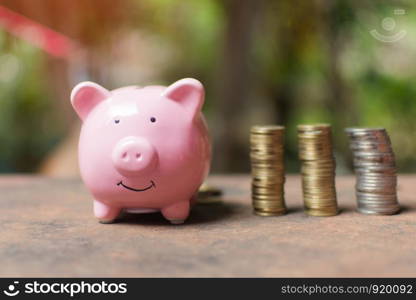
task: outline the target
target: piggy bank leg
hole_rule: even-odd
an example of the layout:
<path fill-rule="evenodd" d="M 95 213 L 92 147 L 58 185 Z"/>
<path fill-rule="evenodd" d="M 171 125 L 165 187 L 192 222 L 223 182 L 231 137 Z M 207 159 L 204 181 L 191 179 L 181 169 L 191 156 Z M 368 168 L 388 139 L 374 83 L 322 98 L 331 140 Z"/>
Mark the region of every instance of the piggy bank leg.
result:
<path fill-rule="evenodd" d="M 94 201 L 94 215 L 98 218 L 99 222 L 104 224 L 113 223 L 120 213 L 121 209 L 117 207 L 115 207 L 109 206 L 99 201 L 95 200 Z"/>
<path fill-rule="evenodd" d="M 173 224 L 182 224 L 186 220 L 189 215 L 190 205 L 190 201 L 188 200 L 189 201 L 180 202 L 164 208 L 161 211 L 162 215 Z"/>

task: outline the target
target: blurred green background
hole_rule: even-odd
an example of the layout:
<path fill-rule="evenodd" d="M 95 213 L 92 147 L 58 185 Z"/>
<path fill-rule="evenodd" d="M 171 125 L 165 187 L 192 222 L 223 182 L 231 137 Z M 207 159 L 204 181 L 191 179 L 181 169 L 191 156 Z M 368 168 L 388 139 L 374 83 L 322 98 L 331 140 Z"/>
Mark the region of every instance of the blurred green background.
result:
<path fill-rule="evenodd" d="M 81 80 L 92 80 L 110 89 L 126 85 L 169 84 L 183 77 L 195 77 L 204 83 L 207 97 L 205 111 L 214 141 L 213 173 L 249 172 L 248 147 L 248 132 L 251 125 L 273 123 L 287 125 L 287 168 L 289 172 L 298 172 L 296 126 L 300 123 L 328 122 L 332 124 L 339 173 L 349 173 L 351 169 L 349 148 L 343 129 L 348 126 L 381 126 L 389 130 L 401 172 L 416 172 L 416 58 L 416 1 L 334 0 L 283 0 L 279 1 L 219 0 L 180 1 L 170 0 L 38 0 L 3 0 L 0 6 L 62 34 L 76 49 L 64 55 L 55 55 L 42 46 L 42 35 L 22 24 L 10 29 L 4 11 L 0 15 L 0 172 L 36 172 L 56 176 L 72 176 L 77 174 L 76 147 L 79 123 L 69 104 L 70 89 Z"/>

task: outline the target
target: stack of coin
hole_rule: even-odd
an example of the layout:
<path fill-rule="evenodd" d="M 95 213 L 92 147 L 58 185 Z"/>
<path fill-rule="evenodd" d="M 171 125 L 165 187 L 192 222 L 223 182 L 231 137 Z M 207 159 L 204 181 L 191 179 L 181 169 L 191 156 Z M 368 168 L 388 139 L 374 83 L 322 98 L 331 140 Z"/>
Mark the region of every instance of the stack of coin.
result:
<path fill-rule="evenodd" d="M 251 130 L 250 138 L 251 150 L 250 154 L 252 171 L 252 200 L 255 213 L 262 216 L 270 216 L 281 215 L 287 212 L 284 200 L 284 184 L 285 180 L 284 171 L 284 134 L 285 128 L 281 126 L 253 126 Z"/>
<path fill-rule="evenodd" d="M 298 125 L 299 158 L 301 161 L 301 168 L 302 182 L 304 202 L 306 213 L 312 216 L 332 216 L 338 213 L 337 201 L 335 185 L 335 160 L 333 154 L 331 132 L 331 126 L 326 124 L 318 125 Z"/>
<path fill-rule="evenodd" d="M 384 128 L 347 128 L 346 131 L 350 139 L 350 147 L 353 153 L 354 161 L 354 167 L 357 179 L 356 186 L 356 194 L 359 211 L 366 214 L 385 215 L 389 215 L 397 213 L 400 209 L 397 198 L 397 193 L 396 189 L 397 183 L 396 167 L 394 154 L 388 134 Z"/>

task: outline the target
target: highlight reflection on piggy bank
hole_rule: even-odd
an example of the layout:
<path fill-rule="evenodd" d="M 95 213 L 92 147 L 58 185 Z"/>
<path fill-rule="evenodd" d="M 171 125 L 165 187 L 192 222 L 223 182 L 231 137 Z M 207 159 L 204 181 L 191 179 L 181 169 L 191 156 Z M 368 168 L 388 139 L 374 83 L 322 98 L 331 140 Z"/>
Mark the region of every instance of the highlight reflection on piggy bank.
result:
<path fill-rule="evenodd" d="M 126 87 L 110 91 L 92 82 L 82 82 L 73 89 L 71 96 L 71 102 L 75 110 L 83 122 L 79 143 L 79 162 L 81 174 L 84 182 L 94 197 L 94 215 L 103 223 L 113 222 L 122 210 L 137 213 L 160 211 L 166 219 L 175 224 L 183 223 L 189 215 L 190 205 L 204 179 L 208 174 L 211 156 L 211 150 L 208 132 L 201 110 L 204 100 L 204 88 L 198 80 L 188 78 L 180 80 L 169 86 Z"/>

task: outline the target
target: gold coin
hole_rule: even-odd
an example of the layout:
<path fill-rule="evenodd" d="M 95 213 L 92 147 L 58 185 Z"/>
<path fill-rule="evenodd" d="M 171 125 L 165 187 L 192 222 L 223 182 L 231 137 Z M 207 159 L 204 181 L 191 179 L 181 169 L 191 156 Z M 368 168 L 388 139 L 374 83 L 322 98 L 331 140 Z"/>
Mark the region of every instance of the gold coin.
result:
<path fill-rule="evenodd" d="M 333 152 L 331 133 L 331 126 L 327 124 L 319 124 L 315 125 L 298 125 L 299 158 L 301 162 L 302 185 L 305 209 L 308 214 L 314 216 L 328 216 L 336 214 L 338 210 L 337 203 L 335 185 L 335 169 L 336 165 Z"/>
<path fill-rule="evenodd" d="M 286 214 L 286 210 L 276 211 L 275 212 L 271 211 L 254 210 L 254 213 L 257 215 L 265 217 L 272 216 L 280 216 Z"/>
<path fill-rule="evenodd" d="M 264 126 L 253 126 L 250 131 L 250 153 L 252 180 L 251 188 L 252 192 L 252 204 L 256 214 L 263 215 L 280 215 L 286 211 L 284 199 L 285 168 L 284 167 L 284 135 L 285 129 L 283 126 L 268 125 Z"/>

